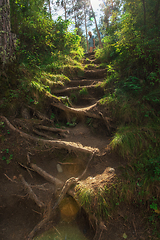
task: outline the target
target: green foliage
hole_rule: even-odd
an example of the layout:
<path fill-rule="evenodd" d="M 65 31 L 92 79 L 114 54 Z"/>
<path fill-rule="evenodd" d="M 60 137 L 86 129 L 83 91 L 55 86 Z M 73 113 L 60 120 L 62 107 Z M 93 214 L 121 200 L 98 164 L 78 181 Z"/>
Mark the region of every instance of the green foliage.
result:
<path fill-rule="evenodd" d="M 108 63 L 108 64 L 113 60 L 115 59 L 117 55 L 115 45 L 115 39 L 111 36 L 107 36 L 103 38 L 103 44 L 104 42 L 103 49 L 97 49 L 96 54 L 95 52 L 95 57 L 100 61 L 104 63 Z"/>
<path fill-rule="evenodd" d="M 70 24 L 69 20 L 64 20 L 60 17 L 54 22 L 46 11 L 45 5 L 43 7 L 44 1 L 40 0 L 27 2 L 23 0 L 19 0 L 15 2 L 11 0 L 11 17 L 12 29 L 17 35 L 17 57 L 19 58 L 19 62 L 24 62 L 31 66 L 39 65 L 48 63 L 53 61 L 52 57 L 55 52 L 61 52 L 65 55 L 71 55 L 78 60 L 82 57 L 83 53 L 82 47 L 80 47 L 80 43 L 81 39 L 76 33 L 76 31 L 67 31 Z"/>
<path fill-rule="evenodd" d="M 88 95 L 88 91 L 86 87 L 85 87 L 83 88 L 79 91 L 80 96 L 81 95 Z"/>
<path fill-rule="evenodd" d="M 2 160 L 5 161 L 6 161 L 7 164 L 9 164 L 13 158 L 13 154 L 9 154 L 9 149 L 2 149 L 2 152 L 5 154 L 2 156 Z"/>
<path fill-rule="evenodd" d="M 153 126 L 148 124 L 148 125 L 140 127 L 141 126 L 136 126 L 132 125 L 120 127 L 113 138 L 110 145 L 111 145 L 112 149 L 117 149 L 122 156 L 124 157 L 128 157 L 128 158 L 137 156 L 144 151 L 145 151 L 150 147 L 158 147 L 159 145 L 158 140 L 160 137 L 160 130 L 159 125 L 153 125 Z"/>
<path fill-rule="evenodd" d="M 20 43 L 19 44 L 17 50 L 21 60 L 26 62 L 30 65 L 34 66 L 36 64 L 42 63 L 43 65 L 45 60 L 46 62 L 48 57 L 50 62 L 52 59 L 51 57 L 54 52 L 59 52 L 60 50 L 64 54 L 69 54 L 72 53 L 73 55 L 75 50 L 77 56 L 81 56 L 83 54 L 80 45 L 80 38 L 76 34 L 66 31 L 69 25 L 69 21 L 64 21 L 60 18 L 55 22 L 51 20 L 41 13 L 37 14 L 39 15 L 30 16 L 26 18 L 24 22 L 20 25 L 19 34 Z"/>

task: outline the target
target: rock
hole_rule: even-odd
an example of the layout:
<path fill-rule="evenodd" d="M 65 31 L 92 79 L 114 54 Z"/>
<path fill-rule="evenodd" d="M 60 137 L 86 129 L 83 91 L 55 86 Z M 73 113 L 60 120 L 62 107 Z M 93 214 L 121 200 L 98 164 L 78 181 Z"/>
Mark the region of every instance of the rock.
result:
<path fill-rule="evenodd" d="M 62 174 L 63 170 L 60 164 L 57 164 L 57 170 L 60 174 L 61 172 Z"/>

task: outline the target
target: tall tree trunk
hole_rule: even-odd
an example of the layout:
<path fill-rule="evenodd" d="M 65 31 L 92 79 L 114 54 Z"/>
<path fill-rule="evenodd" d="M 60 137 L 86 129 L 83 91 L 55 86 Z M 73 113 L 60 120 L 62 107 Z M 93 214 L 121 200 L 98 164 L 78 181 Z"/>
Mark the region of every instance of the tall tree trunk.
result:
<path fill-rule="evenodd" d="M 97 23 L 94 11 L 93 12 L 93 8 L 91 3 L 90 1 L 91 8 L 94 18 L 96 28 L 99 40 L 99 44 L 102 49 L 102 44 L 99 31 L 97 24 Z"/>
<path fill-rule="evenodd" d="M 51 5 L 50 0 L 48 0 L 48 4 L 50 16 L 51 20 L 52 18 Z"/>
<path fill-rule="evenodd" d="M 13 34 L 11 33 L 10 16 L 10 9 L 9 0 L 0 0 L 0 61 L 3 65 L 3 66 L 7 63 L 13 59 L 14 47 L 14 43 Z"/>
<path fill-rule="evenodd" d="M 146 30 L 146 9 L 145 0 L 142 0 L 143 5 L 144 17 L 144 26 Z"/>
<path fill-rule="evenodd" d="M 66 0 L 64 0 L 64 4 L 63 2 L 64 6 L 65 16 L 65 20 L 67 20 L 67 13 L 66 4 Z"/>
<path fill-rule="evenodd" d="M 72 6 L 74 17 L 73 16 L 75 23 L 75 28 L 77 28 L 77 21 L 75 7 L 75 0 L 72 0 Z"/>
<path fill-rule="evenodd" d="M 155 9 L 155 25 L 159 26 L 157 25 L 159 25 L 158 18 L 158 14 L 160 5 L 160 1 L 158 0 L 157 1 Z"/>
<path fill-rule="evenodd" d="M 89 47 L 88 38 L 87 23 L 86 12 L 86 6 L 84 3 L 84 11 L 85 23 L 86 37 L 87 49 L 87 53 L 89 51 Z"/>

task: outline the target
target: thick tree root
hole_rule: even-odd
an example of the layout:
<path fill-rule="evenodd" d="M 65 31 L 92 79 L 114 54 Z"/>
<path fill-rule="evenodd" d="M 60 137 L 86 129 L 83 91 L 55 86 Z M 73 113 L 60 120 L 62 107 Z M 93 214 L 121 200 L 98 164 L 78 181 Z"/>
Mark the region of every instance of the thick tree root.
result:
<path fill-rule="evenodd" d="M 54 214 L 52 211 L 52 215 L 50 212 L 47 217 L 46 217 L 35 226 L 33 230 L 32 230 L 28 236 L 28 238 L 26 239 L 31 240 L 32 240 L 35 235 L 39 230 L 43 228 L 46 223 L 54 216 Z"/>
<path fill-rule="evenodd" d="M 63 186 L 63 182 L 49 174 L 36 165 L 37 164 L 30 163 L 30 167 L 45 179 L 53 184 L 57 185 L 55 186 L 57 187 L 61 187 Z"/>
<path fill-rule="evenodd" d="M 53 209 L 55 209 L 59 204 L 62 200 L 68 191 L 70 189 L 71 185 L 76 184 L 81 178 L 82 180 L 82 178 L 86 172 L 90 163 L 94 156 L 95 152 L 93 152 L 90 158 L 84 171 L 80 176 L 76 178 L 74 177 L 69 178 L 65 183 L 61 192 L 58 200 L 54 206 Z"/>
<path fill-rule="evenodd" d="M 97 102 L 94 104 L 88 107 L 82 108 L 73 108 L 66 106 L 60 102 L 54 102 L 50 104 L 53 105 L 53 106 L 58 108 L 66 112 L 66 113 L 70 113 L 81 116 L 89 117 L 99 119 L 101 119 L 101 116 L 98 114 L 91 112 L 92 111 L 95 106 L 96 108 Z"/>
<path fill-rule="evenodd" d="M 60 89 L 54 90 L 53 93 L 56 94 L 62 93 L 75 90 L 80 90 L 84 88 L 89 89 L 93 89 L 97 86 L 93 84 L 85 86 L 71 87 Z"/>
<path fill-rule="evenodd" d="M 92 153 L 96 151 L 98 153 L 99 153 L 99 149 L 97 148 L 87 147 L 89 146 L 85 147 L 83 145 L 79 143 L 63 141 L 59 140 L 48 140 L 40 139 L 25 133 L 14 127 L 8 120 L 8 119 L 3 116 L 0 116 L 1 119 L 7 124 L 10 129 L 19 133 L 20 135 L 28 140 L 32 140 L 34 141 L 43 143 L 45 145 L 51 145 L 58 148 L 62 149 L 62 148 L 66 149 L 70 151 L 77 151 L 87 153 Z"/>
<path fill-rule="evenodd" d="M 105 117 L 101 114 L 103 113 L 95 113 L 93 112 L 95 107 L 97 106 L 98 102 L 97 102 L 94 104 L 88 107 L 80 108 L 74 108 L 66 106 L 60 102 L 54 102 L 50 104 L 53 105 L 53 106 L 58 108 L 64 111 L 68 117 L 69 120 L 69 115 L 72 114 L 73 114 L 80 117 L 80 118 L 87 117 L 98 119 L 103 119 L 104 122 L 108 129 L 110 128 L 109 121 L 110 123 L 111 119 L 107 117 Z"/>

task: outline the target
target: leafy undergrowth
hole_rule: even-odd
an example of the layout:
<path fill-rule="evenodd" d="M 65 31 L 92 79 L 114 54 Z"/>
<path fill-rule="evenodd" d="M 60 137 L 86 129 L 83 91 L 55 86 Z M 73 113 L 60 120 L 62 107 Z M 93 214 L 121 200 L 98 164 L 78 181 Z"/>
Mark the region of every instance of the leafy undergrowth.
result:
<path fill-rule="evenodd" d="M 63 87 L 66 83 L 70 81 L 70 78 L 77 76 L 81 77 L 84 73 L 82 64 L 76 60 L 72 60 L 72 58 L 62 54 L 56 58 L 60 59 L 50 64 L 39 66 L 35 66 L 33 67 L 26 65 L 23 63 L 18 67 L 16 75 L 14 69 L 12 72 L 8 67 L 8 74 L 3 76 L 3 87 L 0 91 L 1 101 L 0 108 L 2 112 L 8 115 L 15 115 L 17 110 L 19 111 L 23 104 L 27 104 L 32 106 L 38 109 L 44 109 L 45 102 L 47 95 L 47 98 L 52 96 L 52 92 L 54 89 Z M 11 67 L 14 68 L 14 66 Z"/>

